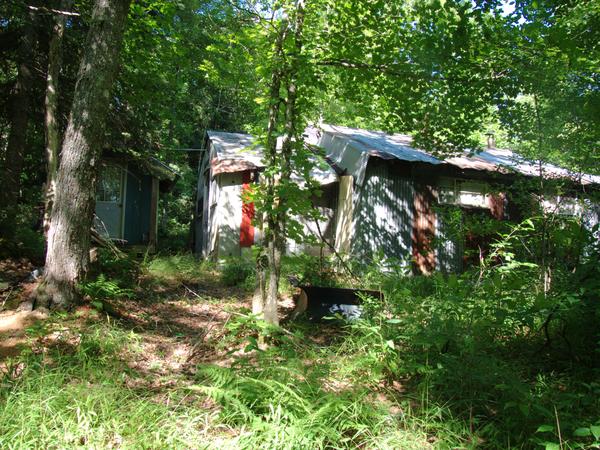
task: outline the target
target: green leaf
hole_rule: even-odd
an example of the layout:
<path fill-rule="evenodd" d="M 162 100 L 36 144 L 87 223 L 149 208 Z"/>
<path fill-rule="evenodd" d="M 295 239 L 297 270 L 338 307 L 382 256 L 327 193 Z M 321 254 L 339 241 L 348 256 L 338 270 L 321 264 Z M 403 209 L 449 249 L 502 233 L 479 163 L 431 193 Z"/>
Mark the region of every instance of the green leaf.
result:
<path fill-rule="evenodd" d="M 529 415 L 530 411 L 530 406 L 527 404 L 519 404 L 518 407 L 522 414 L 526 416 Z"/>
<path fill-rule="evenodd" d="M 535 433 L 552 432 L 554 431 L 554 426 L 545 424 L 540 426 L 539 426 Z"/>
<path fill-rule="evenodd" d="M 595 439 L 600 439 L 600 425 L 593 425 L 589 427 L 589 428 Z"/>
<path fill-rule="evenodd" d="M 550 442 L 546 442 L 542 444 L 545 446 L 545 450 L 560 450 L 560 445 L 556 443 Z"/>
<path fill-rule="evenodd" d="M 576 429 L 573 434 L 577 437 L 587 437 L 592 435 L 590 428 L 586 427 L 582 427 Z"/>
<path fill-rule="evenodd" d="M 250 352 L 254 350 L 259 350 L 257 339 L 251 336 L 247 339 L 249 340 L 249 344 L 244 348 L 244 352 L 246 353 Z"/>

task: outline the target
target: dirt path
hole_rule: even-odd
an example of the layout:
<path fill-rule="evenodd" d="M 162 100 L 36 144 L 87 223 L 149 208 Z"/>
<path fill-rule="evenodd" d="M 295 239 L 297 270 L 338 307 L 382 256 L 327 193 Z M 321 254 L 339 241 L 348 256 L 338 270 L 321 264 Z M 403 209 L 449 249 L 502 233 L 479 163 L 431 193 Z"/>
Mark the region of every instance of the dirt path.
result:
<path fill-rule="evenodd" d="M 225 352 L 216 348 L 215 343 L 223 336 L 225 324 L 233 317 L 229 310 L 239 310 L 250 306 L 250 299 L 235 290 L 216 292 L 198 297 L 186 288 L 182 287 L 158 293 L 153 298 L 146 300 L 140 299 L 120 301 L 116 309 L 124 327 L 129 328 L 139 336 L 142 349 L 140 356 L 134 363 L 134 368 L 143 373 L 165 376 L 182 374 L 190 371 L 191 367 L 201 362 L 227 364 L 230 359 Z"/>
<path fill-rule="evenodd" d="M 26 329 L 38 321 L 46 319 L 49 315 L 45 312 L 39 311 L 5 311 L 0 314 L 0 361 L 12 357 L 17 356 L 27 344 Z"/>
<path fill-rule="evenodd" d="M 135 333 L 141 351 L 136 352 L 135 358 L 128 358 L 127 364 L 137 372 L 146 384 L 156 385 L 161 383 L 186 382 L 193 374 L 197 365 L 203 362 L 227 366 L 234 360 L 230 350 L 222 345 L 227 334 L 226 326 L 240 311 L 247 312 L 251 309 L 251 297 L 249 293 L 238 288 L 221 286 L 217 275 L 193 279 L 158 279 L 147 275 L 139 279 L 134 298 L 111 299 L 105 306 L 106 310 L 98 315 L 100 319 L 107 311 L 109 317 L 118 321 L 120 327 Z M 24 312 L 11 310 L 0 312 L 0 362 L 17 355 L 28 345 L 33 345 L 27 334 L 27 329 L 48 318 L 47 312 L 34 311 Z M 83 305 L 71 313 L 71 319 L 81 325 L 97 312 L 88 305 Z M 11 294 L 16 299 L 24 300 L 32 289 L 33 283 L 16 285 L 16 291 Z M 288 298 L 282 303 L 282 314 L 288 313 L 293 307 L 293 301 Z"/>
<path fill-rule="evenodd" d="M 26 280 L 34 267 L 30 262 L 24 259 L 20 260 L 0 260 L 0 361 L 18 355 L 27 344 L 26 329 L 40 320 L 44 320 L 48 316 L 46 311 L 20 311 L 18 307 L 20 303 L 26 300 L 35 284 Z"/>

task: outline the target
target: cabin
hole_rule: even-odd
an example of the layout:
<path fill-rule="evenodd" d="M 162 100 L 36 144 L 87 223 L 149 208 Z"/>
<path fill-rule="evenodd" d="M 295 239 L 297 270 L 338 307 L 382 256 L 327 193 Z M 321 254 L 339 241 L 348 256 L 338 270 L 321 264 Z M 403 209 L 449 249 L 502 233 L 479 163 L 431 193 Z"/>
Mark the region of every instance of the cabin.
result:
<path fill-rule="evenodd" d="M 102 157 L 96 193 L 96 201 L 94 223 L 94 228 L 102 235 L 123 244 L 130 245 L 148 245 L 155 248 L 157 242 L 158 207 L 160 192 L 166 192 L 172 188 L 177 177 L 177 173 L 168 166 L 155 158 L 143 158 L 126 155 L 106 154 Z"/>
<path fill-rule="evenodd" d="M 566 180 L 570 187 L 569 195 L 550 191 L 543 197 L 545 210 L 580 216 L 590 228 L 599 222 L 600 209 L 586 196 L 600 187 L 600 177 L 573 173 L 557 166 L 530 161 L 509 150 L 495 148 L 491 145 L 483 151 L 475 153 L 469 152 L 442 159 L 414 147 L 410 136 L 336 126 L 325 124 L 305 130 L 305 141 L 312 150 L 324 156 L 328 166 L 315 174 L 324 194 L 313 202 L 324 217 L 318 228 L 305 222 L 305 231 L 327 241 L 326 250 L 330 248 L 340 255 L 350 255 L 361 261 L 373 261 L 381 257 L 403 261 L 418 273 L 430 273 L 435 270 L 446 272 L 460 272 L 468 262 L 467 254 L 480 247 L 487 236 L 470 235 L 465 237 L 456 233 L 452 211 L 460 211 L 461 220 L 468 218 L 473 221 L 516 219 L 523 213 L 511 196 L 512 185 L 519 179 L 535 179 L 542 172 L 544 179 Z M 250 135 L 208 131 L 198 181 L 198 199 L 196 207 L 196 253 L 204 257 L 217 258 L 239 255 L 261 239 L 254 227 L 254 205 L 242 203 L 242 192 L 252 184 L 259 182 L 264 166 L 261 149 Z M 298 246 L 288 241 L 288 252 L 311 252 L 315 249 Z"/>
<path fill-rule="evenodd" d="M 244 191 L 253 183 L 259 183 L 265 166 L 262 147 L 256 143 L 254 138 L 248 134 L 208 131 L 206 135 L 205 148 L 199 166 L 195 213 L 194 240 L 194 249 L 196 254 L 208 259 L 219 260 L 229 257 L 239 257 L 248 252 L 251 247 L 261 239 L 259 231 L 254 225 L 255 213 L 254 203 L 246 203 L 242 200 Z M 311 178 L 318 181 L 323 192 L 319 198 L 313 199 L 313 204 L 318 208 L 324 218 L 319 223 L 318 231 L 316 224 L 296 218 L 301 222 L 306 232 L 317 236 L 319 229 L 324 236 L 332 236 L 335 205 L 331 203 L 337 200 L 337 173 L 326 164 L 312 168 Z M 290 240 L 287 244 L 287 252 L 302 252 L 312 253 L 318 250 L 310 246 L 298 244 Z M 299 184 L 303 180 L 297 179 Z"/>
<path fill-rule="evenodd" d="M 543 207 L 548 211 L 580 216 L 589 228 L 598 223 L 600 209 L 588 197 L 588 193 L 600 188 L 600 177 L 574 173 L 554 165 L 530 161 L 509 150 L 495 148 L 492 143 L 483 151 L 475 153 L 469 152 L 442 159 L 414 147 L 410 136 L 336 126 L 324 124 L 306 131 L 307 142 L 324 150 L 329 162 L 339 169 L 339 194 L 334 246 L 338 252 L 350 254 L 363 260 L 373 260 L 377 254 L 410 262 L 417 273 L 429 273 L 435 270 L 446 272 L 460 272 L 467 261 L 466 250 L 476 250 L 486 236 L 461 236 L 454 232 L 450 210 L 460 210 L 463 221 L 468 216 L 474 221 L 514 219 L 519 220 L 522 213 L 510 196 L 512 186 L 518 180 L 539 178 L 541 169 L 544 179 L 566 181 L 571 190 L 567 196 L 551 191 L 545 193 Z"/>

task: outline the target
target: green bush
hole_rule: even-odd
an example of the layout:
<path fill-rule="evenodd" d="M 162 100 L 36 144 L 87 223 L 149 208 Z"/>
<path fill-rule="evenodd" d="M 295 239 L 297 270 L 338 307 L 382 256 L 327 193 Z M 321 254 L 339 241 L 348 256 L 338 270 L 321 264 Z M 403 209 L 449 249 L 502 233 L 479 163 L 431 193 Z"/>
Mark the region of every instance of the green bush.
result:
<path fill-rule="evenodd" d="M 231 368 L 212 365 L 199 366 L 197 374 L 198 384 L 192 388 L 206 394 L 220 405 L 219 420 L 226 426 L 243 430 L 237 441 L 238 448 L 290 449 L 307 448 L 314 449 L 337 448 L 422 448 L 427 445 L 427 437 L 410 415 L 402 414 L 400 408 L 393 408 L 391 402 L 375 399 L 371 384 L 362 380 L 354 384 L 343 378 L 340 371 L 349 361 L 336 354 L 337 346 L 318 348 L 305 344 L 306 336 L 298 330 L 291 336 L 256 322 L 252 327 L 253 319 L 234 318 L 229 327 L 237 332 L 254 328 L 255 334 L 237 334 L 250 342 L 245 349 L 249 354 L 236 356 Z M 274 345 L 262 350 L 257 344 L 257 335 L 262 335 Z"/>
<path fill-rule="evenodd" d="M 120 258 L 115 256 L 112 252 L 104 248 L 99 248 L 98 251 L 97 261 L 92 270 L 92 274 L 98 275 L 102 274 L 107 278 L 124 285 L 132 285 L 136 281 L 139 274 L 139 262 L 129 255 Z"/>
<path fill-rule="evenodd" d="M 353 377 L 378 380 L 410 380 L 419 416 L 430 417 L 432 411 L 444 410 L 467 425 L 488 448 L 533 447 L 537 444 L 567 448 L 585 448 L 594 444 L 596 438 L 592 432 L 599 418 L 600 396 L 599 332 L 597 328 L 600 267 L 597 251 L 590 248 L 586 256 L 580 256 L 576 270 L 556 264 L 552 268 L 552 285 L 544 292 L 544 271 L 535 258 L 524 259 L 523 242 L 531 248 L 534 244 L 527 236 L 538 232 L 537 224 L 532 222 L 515 228 L 492 246 L 492 251 L 484 265 L 460 275 L 445 276 L 439 273 L 426 277 L 409 277 L 393 273 L 379 273 L 379 281 L 385 292 L 385 302 L 367 302 L 362 319 L 347 325 L 351 338 L 345 343 L 344 354 L 354 355 Z M 561 235 L 560 242 L 549 243 L 554 254 L 565 253 L 574 242 Z M 560 439 L 557 421 L 561 428 Z"/>
<path fill-rule="evenodd" d="M 89 296 L 92 302 L 100 301 L 101 302 L 106 300 L 122 298 L 130 298 L 134 296 L 134 292 L 130 289 L 125 288 L 121 288 L 117 282 L 107 279 L 102 273 L 94 280 L 88 281 L 81 284 L 80 289 L 81 293 L 85 296 Z"/>
<path fill-rule="evenodd" d="M 190 227 L 189 223 L 181 223 L 174 219 L 169 219 L 166 224 L 160 226 L 158 232 L 158 250 L 162 253 L 179 253 L 187 251 L 190 249 Z"/>

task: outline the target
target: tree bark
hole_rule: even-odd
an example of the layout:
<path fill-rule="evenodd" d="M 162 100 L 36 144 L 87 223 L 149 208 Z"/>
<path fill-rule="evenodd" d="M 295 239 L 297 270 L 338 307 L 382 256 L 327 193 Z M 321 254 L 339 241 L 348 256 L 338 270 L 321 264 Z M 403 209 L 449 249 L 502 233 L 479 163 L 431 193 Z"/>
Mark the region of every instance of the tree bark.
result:
<path fill-rule="evenodd" d="M 99 161 L 104 135 L 105 125 L 110 102 L 111 89 L 118 69 L 118 61 L 130 0 L 96 0 L 93 11 L 84 54 L 80 66 L 70 115 L 62 147 L 60 164 L 57 177 L 55 197 L 48 236 L 48 246 L 44 278 L 37 292 L 38 301 L 52 307 L 65 308 L 71 306 L 77 298 L 77 285 L 86 273 L 89 262 L 90 232 L 95 203 L 94 198 Z"/>
<path fill-rule="evenodd" d="M 298 0 L 296 6 L 296 17 L 294 31 L 294 48 L 290 58 L 288 71 L 286 104 L 284 124 L 284 134 L 281 149 L 281 172 L 279 177 L 273 179 L 275 192 L 278 185 L 289 183 L 291 176 L 291 160 L 297 135 L 296 131 L 298 118 L 296 105 L 297 95 L 297 78 L 299 70 L 299 60 L 303 45 L 302 38 L 305 10 L 304 0 Z M 285 199 L 278 194 L 274 197 L 274 213 L 269 216 L 268 260 L 269 264 L 269 281 L 265 299 L 264 317 L 267 322 L 274 324 L 279 324 L 277 309 L 278 294 L 281 271 L 281 258 L 285 250 L 286 228 L 286 216 Z"/>
<path fill-rule="evenodd" d="M 62 43 L 65 29 L 66 17 L 64 14 L 57 14 L 55 18 L 55 22 L 49 44 L 47 75 L 46 80 L 45 113 L 46 152 L 47 164 L 47 176 L 45 189 L 44 234 L 47 236 L 50 224 L 50 218 L 56 187 L 56 179 L 58 170 L 58 166 L 60 145 L 60 134 L 58 120 L 59 77 L 62 64 Z M 60 7 L 61 10 L 68 10 L 71 6 L 71 0 L 62 0 Z"/>
<path fill-rule="evenodd" d="M 36 39 L 33 25 L 29 23 L 24 26 L 18 52 L 19 57 L 17 79 L 13 89 L 10 105 L 10 120 L 11 126 L 4 158 L 2 170 L 0 174 L 0 231 L 5 238 L 10 239 L 15 232 L 15 211 L 19 197 L 20 189 L 20 180 L 26 149 L 27 132 L 31 102 L 31 92 L 33 81 L 33 73 L 31 65 L 33 61 L 33 51 Z"/>
<path fill-rule="evenodd" d="M 288 21 L 283 19 L 276 37 L 274 48 L 273 74 L 271 78 L 269 115 L 267 129 L 265 157 L 267 165 L 272 166 L 277 163 L 277 145 L 276 132 L 281 102 L 280 93 L 284 67 L 283 54 L 283 47 L 288 29 Z M 257 257 L 256 265 L 257 283 L 253 299 L 253 314 L 262 315 L 265 320 L 274 323 L 278 322 L 275 304 L 275 318 L 273 318 L 272 306 L 267 318 L 265 311 L 267 292 L 267 273 L 270 263 L 267 249 L 267 256 L 261 251 Z M 274 199 L 275 180 L 273 173 L 267 176 L 267 202 Z M 261 225 L 267 224 L 268 228 L 264 236 L 268 248 L 271 234 L 269 213 L 265 213 Z"/>

